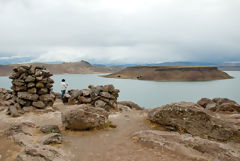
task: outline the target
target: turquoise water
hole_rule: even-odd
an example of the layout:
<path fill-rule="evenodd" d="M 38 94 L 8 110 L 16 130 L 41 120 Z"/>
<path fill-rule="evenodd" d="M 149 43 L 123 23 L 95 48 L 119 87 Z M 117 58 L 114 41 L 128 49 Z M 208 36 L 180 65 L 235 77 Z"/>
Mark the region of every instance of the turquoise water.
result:
<path fill-rule="evenodd" d="M 150 107 L 157 107 L 166 104 L 174 102 L 183 101 L 188 101 L 195 102 L 204 97 L 210 98 L 221 97 L 226 97 L 234 100 L 240 103 L 240 71 L 232 71 L 227 73 L 235 78 L 233 79 L 212 81 L 194 82 L 164 82 L 144 81 L 125 79 L 115 79 L 109 78 L 99 77 L 99 74 L 76 74 L 56 75 L 52 77 L 55 81 L 54 86 L 54 91 L 60 92 L 60 81 L 64 78 L 69 85 L 68 89 L 82 89 L 87 88 L 89 84 L 98 85 L 113 84 L 116 88 L 120 89 L 120 93 L 119 100 L 129 100 L 135 102 L 140 105 L 147 108 Z M 0 77 L 0 88 L 5 88 L 10 89 L 11 81 L 6 77 Z"/>

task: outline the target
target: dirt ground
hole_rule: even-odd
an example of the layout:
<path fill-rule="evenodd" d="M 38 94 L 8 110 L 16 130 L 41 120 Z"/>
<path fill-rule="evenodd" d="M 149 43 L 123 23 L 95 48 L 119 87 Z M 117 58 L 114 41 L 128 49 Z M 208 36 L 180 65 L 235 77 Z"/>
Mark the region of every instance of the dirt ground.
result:
<path fill-rule="evenodd" d="M 58 148 L 64 150 L 68 156 L 69 159 L 73 161 L 191 161 L 192 159 L 183 156 L 166 150 L 154 147 L 146 146 L 136 142 L 132 139 L 132 135 L 136 132 L 143 130 L 153 129 L 149 123 L 145 120 L 146 112 L 142 111 L 129 111 L 111 114 L 109 118 L 113 123 L 117 125 L 116 129 L 108 128 L 103 130 L 85 131 L 65 131 L 61 125 L 61 111 L 62 111 L 69 107 L 62 104 L 59 100 L 53 105 L 58 108 L 58 111 L 40 114 L 32 113 L 27 113 L 17 118 L 13 118 L 6 115 L 4 111 L 0 112 L 0 161 L 10 161 L 15 160 L 17 154 L 24 150 L 19 146 L 14 144 L 13 141 L 7 139 L 3 134 L 6 129 L 10 127 L 10 125 L 22 122 L 32 122 L 38 126 L 50 124 L 57 124 L 61 128 L 63 137 L 63 142 L 61 145 L 57 145 Z"/>

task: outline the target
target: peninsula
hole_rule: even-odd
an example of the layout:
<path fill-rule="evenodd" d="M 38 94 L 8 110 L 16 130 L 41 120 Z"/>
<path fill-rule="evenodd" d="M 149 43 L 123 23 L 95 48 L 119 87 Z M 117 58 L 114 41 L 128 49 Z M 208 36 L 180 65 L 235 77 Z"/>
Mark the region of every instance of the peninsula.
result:
<path fill-rule="evenodd" d="M 203 66 L 137 66 L 133 67 L 128 67 L 122 70 L 109 75 L 103 77 L 114 78 L 132 79 L 143 80 L 164 81 L 203 81 L 214 80 L 225 79 L 229 79 L 233 78 L 226 73 L 220 70 L 219 71 L 217 67 Z"/>

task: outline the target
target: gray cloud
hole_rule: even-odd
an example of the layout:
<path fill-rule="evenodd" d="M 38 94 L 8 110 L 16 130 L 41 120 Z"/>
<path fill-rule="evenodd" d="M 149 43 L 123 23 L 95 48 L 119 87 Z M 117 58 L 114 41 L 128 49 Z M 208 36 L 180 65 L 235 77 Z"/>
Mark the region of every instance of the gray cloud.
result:
<path fill-rule="evenodd" d="M 236 0 L 170 0 L 166 1 L 144 0 L 85 0 L 77 1 L 53 0 L 49 1 L 39 0 L 0 0 L 0 57 L 13 56 L 28 56 L 35 57 L 34 61 L 41 61 L 45 62 L 54 61 L 75 61 L 83 59 L 88 60 L 95 60 L 101 63 L 134 63 L 174 61 L 201 61 L 218 62 L 240 60 L 240 21 L 238 20 L 240 1 Z"/>

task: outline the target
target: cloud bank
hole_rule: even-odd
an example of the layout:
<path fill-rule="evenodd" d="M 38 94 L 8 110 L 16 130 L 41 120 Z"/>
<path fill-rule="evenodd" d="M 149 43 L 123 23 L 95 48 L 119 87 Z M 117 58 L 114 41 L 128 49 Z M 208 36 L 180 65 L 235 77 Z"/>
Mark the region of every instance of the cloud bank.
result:
<path fill-rule="evenodd" d="M 52 62 L 61 61 L 67 61 L 92 60 L 98 63 L 152 63 L 170 61 L 202 61 L 215 62 L 240 61 L 240 23 L 239 19 L 240 11 L 240 1 L 236 0 L 145 0 L 83 0 L 79 1 L 73 0 L 0 0 L 0 57 L 27 56 L 34 58 L 30 61 Z"/>

